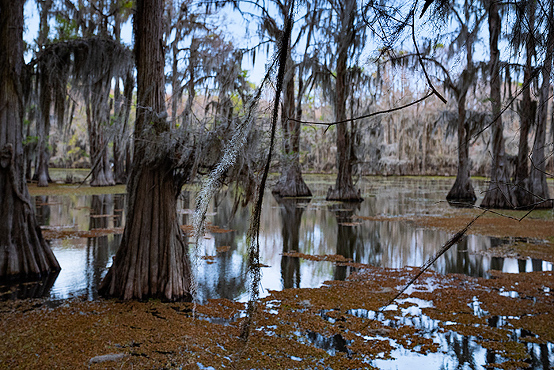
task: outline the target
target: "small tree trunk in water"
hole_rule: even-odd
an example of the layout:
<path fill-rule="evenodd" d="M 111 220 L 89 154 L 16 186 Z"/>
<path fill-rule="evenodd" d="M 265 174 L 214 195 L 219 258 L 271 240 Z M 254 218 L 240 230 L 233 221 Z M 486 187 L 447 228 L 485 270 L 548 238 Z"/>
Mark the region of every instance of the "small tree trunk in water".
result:
<path fill-rule="evenodd" d="M 529 173 L 528 160 L 529 150 L 528 139 L 530 127 L 532 126 L 536 112 L 536 104 L 532 101 L 530 89 L 532 73 L 532 57 L 535 53 L 534 46 L 534 36 L 531 35 L 531 31 L 528 30 L 526 44 L 526 61 L 524 69 L 524 84 L 521 103 L 518 110 L 520 117 L 519 143 L 514 178 L 514 196 L 517 207 L 526 207 L 533 203 L 532 197 L 529 191 Z M 528 8 L 527 11 L 529 18 L 529 30 L 534 30 L 535 1 L 531 1 L 527 4 Z"/>
<path fill-rule="evenodd" d="M 113 263 L 99 290 L 100 294 L 125 299 L 142 299 L 153 297 L 169 300 L 190 300 L 191 275 L 188 248 L 183 239 L 176 213 L 177 196 L 180 191 L 171 159 L 176 153 L 168 153 L 160 135 L 169 130 L 169 124 L 165 120 L 164 89 L 163 14 L 163 0 L 139 0 L 134 21 L 135 33 L 135 53 L 137 65 L 137 116 L 135 127 L 135 151 L 133 167 L 128 185 L 129 202 L 124 233 L 121 244 Z"/>
<path fill-rule="evenodd" d="M 546 130 L 546 126 L 548 115 L 548 103 L 550 92 L 550 80 L 552 68 L 554 45 L 554 26 L 552 22 L 554 18 L 554 2 L 549 2 L 550 6 L 548 20 L 548 26 L 547 49 L 542 71 L 542 83 L 539 98 L 537 122 L 535 137 L 532 154 L 532 165 L 530 175 L 530 190 L 534 199 L 535 207 L 544 208 L 548 208 L 552 207 L 552 201 L 542 201 L 549 199 L 549 192 L 545 174 L 546 164 L 545 152 Z"/>
<path fill-rule="evenodd" d="M 85 100 L 88 132 L 89 136 L 90 155 L 92 168 L 92 173 L 91 186 L 110 186 L 115 185 L 115 182 L 109 159 L 108 144 L 104 126 L 108 124 L 110 107 L 108 103 L 108 98 L 110 81 L 107 77 L 95 83 L 87 90 Z"/>
<path fill-rule="evenodd" d="M 356 8 L 356 1 L 349 0 L 341 13 L 342 21 L 340 42 L 338 46 L 338 53 L 336 69 L 335 106 L 335 120 L 342 123 L 337 123 L 337 135 L 336 139 L 337 151 L 337 176 L 335 188 L 329 188 L 325 199 L 330 200 L 351 201 L 358 202 L 363 201 L 359 189 L 355 189 L 352 177 L 353 154 L 352 147 L 352 137 L 351 133 L 348 129 L 347 122 L 341 122 L 346 120 L 346 103 L 348 94 L 346 81 L 347 75 L 347 68 L 348 50 L 354 37 L 354 20 L 355 14 L 350 11 Z"/>
<path fill-rule="evenodd" d="M 273 193 L 282 197 L 310 197 L 312 194 L 302 177 L 299 154 L 300 123 L 289 119 L 295 116 L 294 102 L 295 98 L 294 79 L 294 74 L 290 69 L 294 68 L 292 65 L 292 60 L 288 57 L 289 75 L 285 85 L 282 114 L 281 119 L 283 130 L 283 152 L 281 166 L 281 175 L 276 185 L 272 190 Z"/>
<path fill-rule="evenodd" d="M 469 153 L 469 128 L 466 119 L 466 108 L 465 110 L 466 97 L 466 93 L 460 93 L 458 99 L 458 167 L 456 180 L 453 186 L 447 195 L 446 199 L 449 201 L 469 203 L 474 204 L 476 197 L 470 178 Z"/>
<path fill-rule="evenodd" d="M 489 32 L 490 54 L 490 82 L 492 113 L 494 121 L 491 126 L 492 132 L 492 141 L 493 157 L 491 169 L 491 178 L 489 187 L 481 204 L 481 207 L 488 208 L 513 208 L 514 204 L 513 199 L 513 193 L 508 185 L 509 177 L 504 145 L 503 126 L 501 115 L 501 96 L 500 61 L 500 53 L 498 47 L 498 40 L 501 28 L 501 21 L 498 9 L 498 4 L 496 0 L 490 0 L 488 4 L 489 12 Z"/>
<path fill-rule="evenodd" d="M 50 116 L 52 96 L 48 81 L 48 77 L 44 72 L 39 77 L 40 81 L 39 106 L 37 126 L 39 139 L 38 148 L 36 170 L 32 180 L 38 181 L 38 187 L 47 187 L 50 181 L 52 181 L 49 175 L 48 167 L 50 154 L 49 149 Z"/>
<path fill-rule="evenodd" d="M 25 180 L 22 139 L 23 119 L 23 108 L 20 103 L 22 99 L 21 75 L 23 63 L 23 0 L 0 0 L 0 214 L 0 262 L 0 279 L 16 277 L 38 277 L 50 272 L 59 271 L 60 267 L 48 244 L 43 238 L 33 209 Z"/>

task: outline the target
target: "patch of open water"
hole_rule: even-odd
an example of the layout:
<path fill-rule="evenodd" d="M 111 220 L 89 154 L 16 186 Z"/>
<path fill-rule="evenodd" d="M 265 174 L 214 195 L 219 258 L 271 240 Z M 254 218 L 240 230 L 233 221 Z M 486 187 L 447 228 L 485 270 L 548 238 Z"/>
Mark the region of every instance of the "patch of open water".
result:
<path fill-rule="evenodd" d="M 407 222 L 363 220 L 355 217 L 399 217 L 415 215 L 443 215 L 451 208 L 443 199 L 453 180 L 422 178 L 372 178 L 362 178 L 359 185 L 366 200 L 360 204 L 345 204 L 324 201 L 327 184 L 315 181 L 309 183 L 315 195 L 311 200 L 278 200 L 268 191 L 264 198 L 260 237 L 262 271 L 261 296 L 267 296 L 269 290 L 318 287 L 328 280 L 343 280 L 353 272 L 353 268 L 328 262 L 319 262 L 281 255 L 293 251 L 314 255 L 341 255 L 355 262 L 384 267 L 420 266 L 451 237 L 451 233 L 417 227 Z M 200 302 L 217 297 L 246 302 L 248 295 L 246 234 L 250 215 L 249 208 L 241 208 L 233 215 L 233 198 L 228 194 L 214 200 L 208 222 L 231 232 L 209 232 L 200 251 L 196 274 Z M 96 299 L 98 285 L 109 267 L 119 245 L 121 234 L 111 234 L 96 237 L 55 239 L 50 242 L 62 268 L 58 276 L 38 290 L 40 295 L 56 300 L 78 297 Z M 66 229 L 86 231 L 124 226 L 125 194 L 112 194 L 81 196 L 69 194 L 62 196 L 38 196 L 33 199 L 40 225 L 45 228 L 59 231 Z M 502 239 L 476 235 L 467 235 L 432 266 L 439 273 L 460 273 L 475 277 L 487 277 L 489 270 L 520 272 L 553 270 L 549 261 L 493 257 L 483 253 L 504 243 Z M 470 337 L 461 336 L 455 333 L 438 334 L 432 327 L 428 330 L 441 348 L 440 352 L 424 356 L 396 346 L 395 360 L 375 360 L 372 364 L 381 368 L 395 368 L 414 367 L 443 369 L 448 368 L 480 368 L 491 361 L 490 354 Z M 309 333 L 307 339 L 332 353 L 346 349 L 343 338 L 322 338 L 318 333 Z M 553 345 L 528 345 L 534 364 L 554 363 Z M 190 224 L 195 201 L 193 192 L 185 191 L 181 196 L 178 213 L 183 224 Z M 419 311 L 408 313 L 397 319 L 404 321 L 411 320 L 416 325 L 434 326 L 433 322 Z M 484 182 L 474 182 L 478 194 L 487 187 Z M 350 314 L 366 316 L 371 312 L 353 312 Z"/>
<path fill-rule="evenodd" d="M 443 199 L 451 183 L 451 179 L 409 178 L 371 178 L 361 178 L 359 185 L 366 200 L 360 204 L 331 203 L 324 200 L 326 185 L 322 182 L 310 182 L 315 195 L 311 200 L 275 199 L 269 191 L 265 194 L 260 236 L 261 262 L 268 267 L 262 269 L 262 297 L 270 290 L 298 287 L 303 288 L 319 287 L 326 280 L 343 280 L 353 271 L 352 267 L 338 266 L 331 262 L 317 262 L 281 255 L 293 251 L 315 255 L 341 255 L 356 262 L 378 266 L 396 268 L 421 265 L 452 236 L 447 232 L 416 227 L 408 222 L 372 221 L 355 218 L 380 216 L 397 217 L 416 215 L 442 215 L 451 208 Z M 199 299 L 224 298 L 241 301 L 248 300 L 246 273 L 247 253 L 246 235 L 250 215 L 249 208 L 241 208 L 232 216 L 233 200 L 231 195 L 215 198 L 207 221 L 231 232 L 217 232 L 207 233 L 202 250 L 197 251 L 200 258 L 196 274 L 199 285 Z M 63 299 L 80 295 L 94 300 L 98 285 L 110 265 L 119 245 L 121 233 L 87 238 L 51 239 L 52 248 L 63 268 L 48 294 L 54 299 Z M 124 227 L 125 194 L 112 194 L 81 196 L 68 194 L 63 196 L 36 196 L 34 201 L 40 226 L 54 230 L 84 230 Z M 483 252 L 504 244 L 502 239 L 469 234 L 436 262 L 432 268 L 439 273 L 460 273 L 475 277 L 487 277 L 489 270 L 516 272 L 552 270 L 552 263 L 548 261 L 493 257 Z M 181 198 L 179 211 L 182 224 L 190 224 L 195 194 L 186 190 Z M 477 194 L 486 184 L 475 182 Z"/>

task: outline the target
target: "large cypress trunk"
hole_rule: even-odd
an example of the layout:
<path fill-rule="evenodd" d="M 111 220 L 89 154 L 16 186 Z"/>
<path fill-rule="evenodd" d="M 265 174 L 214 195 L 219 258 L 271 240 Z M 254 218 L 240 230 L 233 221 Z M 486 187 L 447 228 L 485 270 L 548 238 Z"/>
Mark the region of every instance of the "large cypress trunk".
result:
<path fill-rule="evenodd" d="M 451 202 L 460 202 L 473 204 L 476 200 L 476 196 L 470 180 L 469 143 L 469 128 L 466 119 L 466 110 L 465 106 L 466 100 L 466 92 L 461 93 L 457 100 L 458 106 L 458 167 L 456 180 L 453 186 L 447 195 L 446 199 Z"/>
<path fill-rule="evenodd" d="M 162 17 L 163 11 L 163 0 L 142 0 L 137 2 L 137 9 L 134 21 L 135 33 L 135 53 L 137 65 L 137 117 L 135 127 L 135 149 L 133 166 L 128 185 L 129 202 L 123 239 L 112 266 L 100 287 L 100 294 L 125 299 L 143 299 L 153 297 L 169 300 L 190 300 L 191 273 L 187 246 L 184 240 L 177 220 L 176 201 L 180 187 L 175 175 L 172 159 L 175 153 L 171 153 L 161 136 L 169 130 L 169 123 L 165 120 L 164 89 L 164 65 Z"/>
<path fill-rule="evenodd" d="M 534 197 L 535 207 L 545 208 L 552 207 L 552 201 L 544 201 L 550 198 L 546 177 L 546 162 L 545 153 L 546 131 L 546 126 L 548 114 L 548 101 L 550 97 L 550 82 L 552 67 L 554 47 L 554 25 L 551 24 L 554 17 L 554 2 L 549 2 L 548 30 L 546 54 L 542 69 L 542 84 L 540 89 L 536 130 L 534 143 L 532 153 L 532 165 L 530 173 L 530 190 Z"/>
<path fill-rule="evenodd" d="M 295 116 L 295 94 L 294 73 L 288 72 L 289 76 L 285 84 L 283 104 L 283 110 L 281 120 L 283 131 L 283 153 L 281 163 L 281 175 L 272 191 L 273 193 L 282 197 L 310 197 L 312 194 L 302 177 L 299 154 L 300 130 L 300 124 L 297 120 L 288 119 Z M 291 59 L 289 58 L 287 63 L 289 70 L 293 68 Z"/>
<path fill-rule="evenodd" d="M 503 126 L 501 114 L 501 90 L 500 67 L 500 54 L 498 46 L 498 41 L 501 28 L 501 20 L 499 15 L 498 4 L 496 0 L 492 0 L 488 2 L 489 14 L 489 29 L 490 59 L 490 88 L 492 111 L 494 121 L 491 126 L 492 134 L 492 141 L 493 157 L 491 169 L 491 177 L 489 187 L 481 204 L 482 207 L 489 208 L 513 208 L 514 204 L 513 198 L 513 194 L 508 184 L 509 179 L 503 133 Z"/>
<path fill-rule="evenodd" d="M 23 116 L 21 78 L 23 62 L 23 0 L 0 0 L 0 215 L 0 278 L 23 277 L 36 277 L 60 270 L 59 265 L 49 246 L 43 238 L 34 213 L 24 176 L 24 161 L 22 139 Z"/>
<path fill-rule="evenodd" d="M 348 94 L 347 87 L 347 70 L 348 50 L 354 38 L 354 22 L 356 3 L 354 0 L 349 0 L 344 6 L 340 15 L 342 17 L 341 26 L 341 36 L 339 40 L 336 70 L 335 101 L 334 107 L 335 111 L 335 120 L 342 123 L 337 123 L 337 136 L 336 140 L 337 150 L 337 176 L 335 188 L 329 187 L 326 198 L 328 200 L 353 201 L 358 202 L 363 200 L 359 189 L 355 189 L 352 177 L 353 169 L 354 153 L 352 133 L 348 128 L 348 123 L 346 122 L 346 102 Z"/>
<path fill-rule="evenodd" d="M 529 206 L 532 202 L 532 197 L 529 191 L 529 171 L 528 160 L 529 150 L 528 139 L 530 127 L 532 126 L 536 112 L 536 104 L 532 101 L 531 96 L 532 58 L 535 53 L 534 46 L 534 37 L 529 30 L 526 40 L 526 61 L 524 69 L 524 84 L 521 103 L 518 110 L 520 117 L 519 143 L 514 176 L 514 196 L 517 207 L 524 207 Z M 535 5 L 535 1 L 530 1 L 527 5 L 527 10 L 529 29 L 534 31 Z"/>

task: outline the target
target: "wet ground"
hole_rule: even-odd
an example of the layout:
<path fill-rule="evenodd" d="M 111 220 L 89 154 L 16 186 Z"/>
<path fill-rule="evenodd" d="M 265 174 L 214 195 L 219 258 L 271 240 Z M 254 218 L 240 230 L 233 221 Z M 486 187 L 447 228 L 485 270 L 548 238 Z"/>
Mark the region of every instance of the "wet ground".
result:
<path fill-rule="evenodd" d="M 59 342 L 62 331 L 76 339 L 74 345 L 81 346 L 81 361 L 114 351 L 126 356 L 112 364 L 116 367 L 163 368 L 165 359 L 176 367 L 225 366 L 272 368 L 402 368 L 419 363 L 425 369 L 505 367 L 551 368 L 554 363 L 552 310 L 554 217 L 551 210 L 533 212 L 520 222 L 523 212 L 504 212 L 508 217 L 487 213 L 472 227 L 467 235 L 432 266 L 433 273 L 428 273 L 393 304 L 383 307 L 417 270 L 404 266 L 420 266 L 480 211 L 450 207 L 443 199 L 454 179 L 430 178 L 364 178 L 359 182 L 365 201 L 358 205 L 324 202 L 324 195 L 333 178 L 316 176 L 306 177 L 316 196 L 310 200 L 279 200 L 266 193 L 260 238 L 262 270 L 262 302 L 252 335 L 257 341 L 242 349 L 237 335 L 248 296 L 248 282 L 245 276 L 247 254 L 246 237 L 249 215 L 247 207 L 232 215 L 233 197 L 221 196 L 213 202 L 206 241 L 200 250 L 193 250 L 199 285 L 198 317 L 206 320 L 193 320 L 190 307 L 185 304 L 143 303 L 120 303 L 95 299 L 97 286 L 116 251 L 122 229 L 125 198 L 122 187 L 110 188 L 107 195 L 96 189 L 71 185 L 44 189 L 32 188 L 37 215 L 63 269 L 56 279 L 39 285 L 20 284 L 19 289 L 7 287 L 4 298 L 27 294 L 43 295 L 44 299 L 4 302 L 1 316 L 2 328 L 12 344 L 20 343 L 20 336 L 37 336 L 25 350 L 15 345 L 23 362 L 16 362 L 14 353 L 0 357 L 0 364 L 29 364 L 33 351 L 39 351 L 43 335 L 53 335 Z M 184 225 L 189 225 L 195 193 L 192 189 L 182 195 L 179 212 Z M 180 331 L 170 327 L 149 333 L 142 326 L 180 319 Z M 64 351 L 58 342 L 52 352 L 40 349 L 36 365 L 52 364 L 40 354 L 62 358 Z M 62 330 L 59 326 L 78 311 L 83 323 Z M 106 339 L 115 324 L 126 339 Z M 215 356 L 203 357 L 196 353 L 195 346 Z M 476 181 L 476 191 L 487 189 L 484 181 Z M 148 318 L 138 324 L 129 313 Z M 87 332 L 99 334 L 86 344 Z M 161 338 L 168 335 L 179 337 L 169 343 Z M 189 332 L 193 326 L 203 326 L 203 332 Z M 218 340 L 209 338 L 212 331 L 218 332 Z M 254 349 L 266 356 L 255 356 Z"/>

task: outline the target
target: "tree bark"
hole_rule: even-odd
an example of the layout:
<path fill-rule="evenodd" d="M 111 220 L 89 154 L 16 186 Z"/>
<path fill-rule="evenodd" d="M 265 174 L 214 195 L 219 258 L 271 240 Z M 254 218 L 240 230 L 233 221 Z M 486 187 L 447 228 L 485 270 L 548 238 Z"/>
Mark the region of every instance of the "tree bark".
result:
<path fill-rule="evenodd" d="M 115 182 L 109 159 L 108 142 L 107 135 L 105 131 L 110 119 L 110 113 L 109 94 L 111 87 L 111 75 L 107 74 L 87 88 L 85 99 L 87 123 L 89 138 L 90 155 L 92 168 L 91 186 L 108 186 L 115 185 Z"/>
<path fill-rule="evenodd" d="M 329 188 L 325 199 L 330 200 L 350 201 L 357 202 L 363 201 L 359 189 L 355 189 L 352 177 L 352 170 L 354 157 L 353 152 L 352 134 L 348 128 L 348 123 L 342 121 L 346 121 L 346 103 L 348 95 L 347 86 L 347 69 L 348 51 L 354 39 L 354 21 L 356 5 L 356 0 L 349 0 L 341 8 L 341 14 L 337 15 L 341 18 L 341 30 L 337 45 L 338 53 L 336 68 L 335 103 L 334 105 L 335 113 L 335 121 L 343 123 L 337 123 L 337 135 L 336 139 L 337 151 L 337 175 L 335 188 Z"/>
<path fill-rule="evenodd" d="M 530 173 L 530 190 L 533 196 L 534 204 L 534 208 L 548 208 L 552 207 L 552 201 L 544 201 L 550 199 L 546 176 L 546 159 L 545 157 L 546 127 L 548 116 L 548 101 L 550 97 L 550 81 L 552 68 L 554 47 L 554 26 L 552 22 L 554 19 L 554 3 L 549 1 L 550 7 L 547 25 L 548 32 L 546 54 L 541 70 L 542 74 L 542 83 L 539 96 L 537 122 L 532 153 L 532 165 Z"/>
<path fill-rule="evenodd" d="M 446 199 L 450 202 L 456 202 L 469 203 L 473 204 L 476 200 L 475 192 L 470 180 L 469 143 L 469 128 L 466 119 L 466 110 L 465 106 L 466 102 L 467 89 L 460 93 L 457 100 L 458 106 L 458 167 L 456 180 L 453 186 L 447 195 Z"/>
<path fill-rule="evenodd" d="M 40 228 L 37 223 L 25 180 L 22 139 L 23 119 L 21 76 L 23 64 L 23 10 L 24 0 L 0 0 L 0 214 L 0 279 L 19 277 L 39 277 L 61 269 L 47 242 L 43 239 Z"/>
<path fill-rule="evenodd" d="M 528 30 L 526 40 L 526 61 L 524 69 L 524 82 L 521 105 L 518 110 L 520 117 L 520 133 L 514 178 L 514 194 L 516 207 L 526 207 L 533 203 L 532 197 L 529 190 L 529 165 L 528 167 L 529 146 L 528 141 L 529 131 L 534 122 L 534 118 L 536 113 L 536 103 L 531 100 L 532 57 L 535 53 L 534 40 L 534 36 L 532 32 L 534 32 L 535 2 L 529 1 L 526 9 L 529 17 L 528 22 Z"/>
<path fill-rule="evenodd" d="M 284 90 L 283 106 L 281 118 L 281 122 L 283 129 L 283 153 L 281 163 L 281 174 L 276 184 L 272 190 L 273 194 L 283 197 L 310 197 L 312 194 L 302 177 L 299 155 L 300 129 L 300 123 L 289 118 L 295 117 L 295 89 L 293 67 L 293 63 L 289 56 L 287 64 L 289 72 L 286 74 L 288 75 Z"/>
<path fill-rule="evenodd" d="M 491 169 L 491 177 L 489 187 L 481 204 L 481 207 L 488 208 L 513 208 L 514 205 L 513 194 L 508 184 L 509 179 L 507 162 L 505 152 L 505 147 L 503 133 L 503 126 L 501 114 L 501 89 L 500 66 L 500 53 L 498 47 L 498 41 L 501 29 L 501 21 L 499 13 L 497 0 L 490 0 L 488 4 L 489 8 L 489 30 L 490 60 L 490 87 L 493 122 L 491 126 L 492 134 L 492 141 L 493 157 Z"/>
<path fill-rule="evenodd" d="M 172 161 L 176 153 L 169 153 L 161 135 L 169 130 L 169 125 L 165 118 L 167 114 L 165 110 L 163 32 L 163 0 L 139 0 L 134 21 L 135 39 L 135 54 L 137 65 L 137 117 L 135 127 L 135 149 L 133 166 L 128 185 L 129 202 L 124 233 L 121 244 L 113 263 L 100 288 L 100 294 L 125 299 L 143 299 L 155 297 L 167 300 L 190 300 L 191 276 L 188 248 L 183 238 L 177 219 L 176 203 L 180 188 Z"/>

